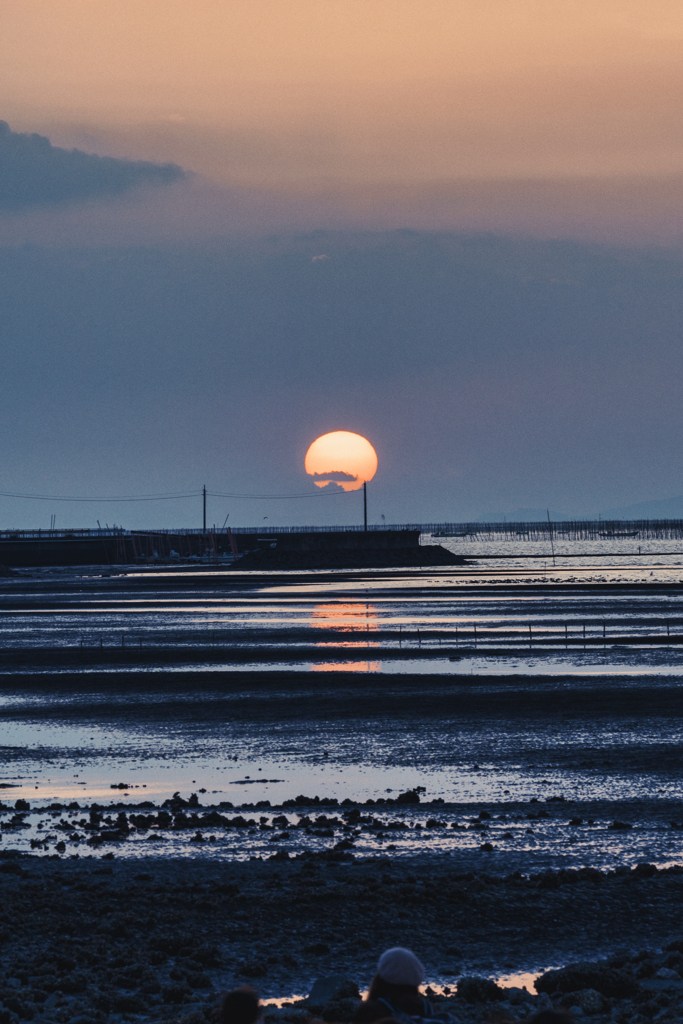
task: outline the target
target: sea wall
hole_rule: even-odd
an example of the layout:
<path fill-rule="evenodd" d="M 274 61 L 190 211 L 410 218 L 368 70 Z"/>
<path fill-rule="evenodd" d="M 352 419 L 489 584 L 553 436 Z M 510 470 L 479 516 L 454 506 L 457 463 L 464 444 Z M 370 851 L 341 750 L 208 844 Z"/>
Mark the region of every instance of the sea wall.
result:
<path fill-rule="evenodd" d="M 29 567 L 145 564 L 154 561 L 224 560 L 232 555 L 231 537 L 226 532 L 148 531 L 114 532 L 84 531 L 66 531 L 57 535 L 36 531 L 0 535 L 0 564 L 12 568 Z M 383 564 L 392 564 L 391 552 L 401 552 L 404 557 L 419 548 L 420 529 L 368 531 L 342 531 L 308 531 L 268 534 L 240 532 L 231 536 L 240 556 L 248 552 L 277 551 L 279 555 L 307 554 L 318 557 L 328 556 L 333 560 L 346 555 L 358 558 L 363 562 L 364 556 L 377 555 Z"/>

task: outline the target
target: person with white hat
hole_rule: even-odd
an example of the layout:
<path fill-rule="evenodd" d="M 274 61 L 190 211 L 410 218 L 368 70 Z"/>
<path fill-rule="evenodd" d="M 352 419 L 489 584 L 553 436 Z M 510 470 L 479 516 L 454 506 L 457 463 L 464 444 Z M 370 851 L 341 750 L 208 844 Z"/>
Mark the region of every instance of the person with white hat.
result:
<path fill-rule="evenodd" d="M 429 1000 L 420 993 L 419 988 L 425 981 L 424 967 L 412 951 L 402 947 L 394 947 L 385 951 L 379 960 L 376 974 L 371 983 L 366 999 L 354 1017 L 355 1024 L 370 1024 L 375 1021 L 392 1019 L 402 1024 L 411 1024 L 426 1019 L 446 1024 L 453 1019 L 448 1015 L 435 1015 Z"/>

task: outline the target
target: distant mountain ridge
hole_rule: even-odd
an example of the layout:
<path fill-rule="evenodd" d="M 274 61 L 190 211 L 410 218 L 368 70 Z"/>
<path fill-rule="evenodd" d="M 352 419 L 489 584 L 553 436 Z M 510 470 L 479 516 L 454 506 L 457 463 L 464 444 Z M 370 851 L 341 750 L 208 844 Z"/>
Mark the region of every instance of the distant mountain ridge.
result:
<path fill-rule="evenodd" d="M 627 506 L 612 508 L 599 512 L 569 515 L 550 510 L 550 519 L 554 522 L 566 522 L 578 520 L 628 520 L 683 519 L 683 495 L 669 498 L 642 502 Z M 492 513 L 477 517 L 476 522 L 542 522 L 547 520 L 549 512 L 545 509 L 533 508 L 522 508 L 503 513 Z"/>
<path fill-rule="evenodd" d="M 609 509 L 600 514 L 602 519 L 683 519 L 683 495 L 665 499 L 641 502 L 630 506 Z"/>
<path fill-rule="evenodd" d="M 507 512 L 491 513 L 477 517 L 474 521 L 479 523 L 490 522 L 502 523 L 507 522 L 537 522 L 548 521 L 548 510 L 536 508 L 522 508 Z M 571 521 L 575 519 L 592 518 L 598 517 L 570 516 L 551 510 L 549 514 L 551 522 L 558 522 Z"/>

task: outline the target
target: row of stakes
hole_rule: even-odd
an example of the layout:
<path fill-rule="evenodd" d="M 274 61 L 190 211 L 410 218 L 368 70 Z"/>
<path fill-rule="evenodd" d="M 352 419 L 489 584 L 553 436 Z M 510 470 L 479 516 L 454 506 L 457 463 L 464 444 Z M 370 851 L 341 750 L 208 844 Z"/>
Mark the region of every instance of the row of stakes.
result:
<path fill-rule="evenodd" d="M 135 642 L 130 640 L 126 645 L 125 633 L 121 633 L 121 649 L 135 647 Z M 473 624 L 473 641 L 475 648 L 481 639 L 477 634 L 477 629 L 476 624 Z M 532 645 L 533 641 L 532 623 L 528 623 L 529 644 Z M 458 646 L 460 642 L 459 627 L 455 627 L 455 642 Z M 569 624 L 564 622 L 564 628 L 565 640 L 569 639 Z M 416 630 L 418 645 L 422 646 L 422 637 L 419 627 Z M 402 625 L 399 625 L 399 645 L 402 645 L 403 638 Z M 602 624 L 602 633 L 603 639 L 606 639 L 606 631 L 607 625 L 605 621 Z M 586 639 L 586 623 L 583 623 L 582 630 L 583 639 Z M 670 636 L 670 622 L 666 621 L 666 630 L 667 636 Z M 211 633 L 211 643 L 215 645 L 216 639 L 216 633 Z M 142 650 L 143 640 L 139 637 L 137 646 Z M 104 647 L 103 637 L 100 637 L 99 645 L 100 649 Z M 84 646 L 82 638 L 79 645 L 82 650 Z M 438 638 L 439 646 L 442 644 L 442 638 Z M 542 640 L 543 636 L 537 638 Z"/>
<path fill-rule="evenodd" d="M 477 636 L 477 625 L 473 624 L 473 640 L 475 648 L 480 638 Z M 532 623 L 528 623 L 529 645 L 533 643 Z M 569 624 L 564 622 L 564 630 L 565 640 L 569 640 Z M 602 621 L 602 638 L 606 639 L 607 622 Z M 458 626 L 455 629 L 455 642 L 458 646 L 460 641 Z M 582 636 L 585 641 L 586 635 L 586 623 L 582 623 Z M 670 622 L 666 620 L 666 632 L 668 638 L 670 635 Z M 421 647 L 421 637 L 419 627 L 416 632 L 417 632 L 418 643 Z M 402 640 L 402 627 L 399 625 L 399 645 Z M 537 638 L 543 641 L 544 637 L 542 635 Z M 441 645 L 441 638 L 439 638 L 439 645 Z"/>

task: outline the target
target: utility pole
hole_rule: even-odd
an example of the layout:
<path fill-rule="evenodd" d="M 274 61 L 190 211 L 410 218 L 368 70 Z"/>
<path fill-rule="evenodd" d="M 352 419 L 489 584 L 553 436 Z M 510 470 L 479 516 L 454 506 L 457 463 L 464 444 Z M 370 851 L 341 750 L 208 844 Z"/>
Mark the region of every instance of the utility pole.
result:
<path fill-rule="evenodd" d="M 206 487 L 204 484 L 203 489 L 203 534 L 206 535 Z"/>
<path fill-rule="evenodd" d="M 364 531 L 367 532 L 367 484 L 365 481 L 363 484 L 363 495 L 364 517 Z"/>

